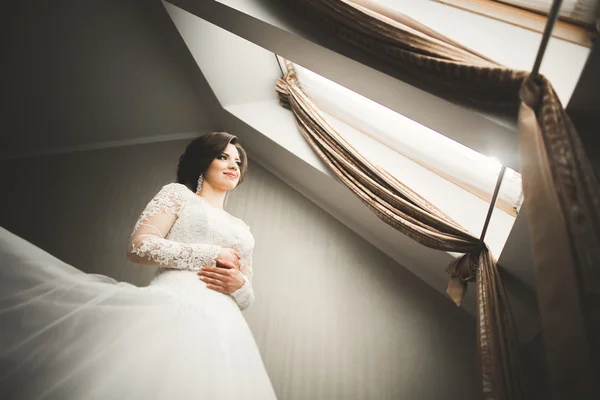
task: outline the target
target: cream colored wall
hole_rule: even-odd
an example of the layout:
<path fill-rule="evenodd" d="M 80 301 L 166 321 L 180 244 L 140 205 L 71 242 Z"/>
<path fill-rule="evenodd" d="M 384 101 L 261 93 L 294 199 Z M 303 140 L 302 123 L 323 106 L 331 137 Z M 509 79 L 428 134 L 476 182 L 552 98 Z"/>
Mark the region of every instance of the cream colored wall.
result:
<path fill-rule="evenodd" d="M 227 209 L 249 223 L 257 242 L 254 258 L 256 303 L 244 313 L 256 339 L 279 399 L 479 399 L 475 365 L 475 328 L 473 318 L 309 201 L 254 162 L 246 181 L 230 195 Z M 144 206 L 162 185 L 173 180 L 178 156 L 187 143 L 180 141 L 115 148 L 11 161 L 0 165 L 4 194 L 0 198 L 0 224 L 69 263 L 87 272 L 100 273 L 143 286 L 151 279 L 153 268 L 129 264 L 124 257 L 125 243 L 133 225 Z"/>
<path fill-rule="evenodd" d="M 215 128 L 215 115 L 221 108 L 204 77 L 196 65 L 160 0 L 87 0 L 51 2 L 40 0 L 21 0 L 2 3 L 2 45 L 4 59 L 11 61 L 2 63 L 2 94 L 5 99 L 1 120 L 0 158 L 17 158 L 23 155 L 42 154 L 106 145 L 129 144 L 166 138 L 181 137 L 184 133 Z"/>

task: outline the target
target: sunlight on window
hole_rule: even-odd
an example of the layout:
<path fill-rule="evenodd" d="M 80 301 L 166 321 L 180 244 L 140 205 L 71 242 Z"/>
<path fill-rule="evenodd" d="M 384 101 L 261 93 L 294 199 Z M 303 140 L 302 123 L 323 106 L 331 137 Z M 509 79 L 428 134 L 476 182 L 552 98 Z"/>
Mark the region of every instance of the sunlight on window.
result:
<path fill-rule="evenodd" d="M 599 0 L 563 0 L 559 12 L 559 18 L 585 26 L 593 25 L 595 16 L 594 13 L 598 4 Z M 454 2 L 460 6 L 468 5 L 469 2 L 476 3 L 481 6 L 488 2 L 491 3 L 502 3 L 514 7 L 515 14 L 522 10 L 527 10 L 544 15 L 548 14 L 554 0 L 464 0 Z M 407 3 L 413 2 L 415 0 L 375 0 L 389 7 L 401 11 L 406 7 Z M 429 0 L 433 2 L 438 0 Z"/>
<path fill-rule="evenodd" d="M 306 94 L 325 112 L 371 138 L 484 200 L 490 202 L 502 164 L 494 157 L 487 157 L 402 115 L 360 95 L 300 66 L 295 65 L 300 83 Z M 521 175 L 508 167 L 499 194 L 497 207 L 513 216 L 517 213 L 522 201 Z M 366 142 L 356 136 L 351 143 L 359 141 L 366 146 Z"/>
<path fill-rule="evenodd" d="M 594 11 L 598 3 L 598 0 L 563 0 L 560 9 L 559 16 L 567 20 L 570 20 L 586 24 L 592 24 L 594 21 Z M 554 0 L 496 0 L 497 2 L 509 4 L 518 7 L 545 14 L 548 14 Z"/>

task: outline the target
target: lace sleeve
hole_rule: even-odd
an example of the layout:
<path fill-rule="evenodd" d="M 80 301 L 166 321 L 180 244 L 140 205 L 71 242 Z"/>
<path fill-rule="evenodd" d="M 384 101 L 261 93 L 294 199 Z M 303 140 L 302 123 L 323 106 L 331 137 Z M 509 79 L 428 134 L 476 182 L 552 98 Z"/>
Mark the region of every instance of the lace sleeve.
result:
<path fill-rule="evenodd" d="M 189 189 L 180 184 L 173 183 L 164 186 L 154 198 L 149 202 L 136 223 L 128 244 L 127 257 L 130 261 L 141 264 L 169 268 L 198 270 L 205 266 L 216 266 L 215 261 L 220 251 L 220 247 L 216 245 L 202 244 L 189 244 L 172 241 L 165 238 L 185 204 Z"/>
<path fill-rule="evenodd" d="M 252 259 L 253 243 L 252 246 L 244 255 L 241 260 L 241 266 L 240 270 L 245 282 L 243 286 L 239 289 L 231 294 L 241 310 L 248 308 L 254 301 L 254 293 L 252 285 L 253 272 Z"/>

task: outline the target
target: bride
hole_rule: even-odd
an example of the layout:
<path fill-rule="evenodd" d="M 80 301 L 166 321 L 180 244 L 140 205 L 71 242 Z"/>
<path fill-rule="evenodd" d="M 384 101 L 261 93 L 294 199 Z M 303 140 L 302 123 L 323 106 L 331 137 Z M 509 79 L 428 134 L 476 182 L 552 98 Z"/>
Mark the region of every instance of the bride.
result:
<path fill-rule="evenodd" d="M 159 267 L 156 275 L 148 287 L 139 287 L 101 275 L 87 274 L 55 258 L 0 227 L 0 399 L 274 399 L 275 395 L 253 336 L 240 310 L 247 308 L 254 299 L 252 284 L 252 254 L 254 240 L 247 224 L 224 211 L 223 206 L 228 192 L 242 182 L 247 168 L 247 156 L 236 137 L 223 131 L 203 135 L 190 143 L 179 160 L 177 182 L 165 185 L 148 204 L 136 223 L 127 248 L 127 258 L 136 263 Z"/>

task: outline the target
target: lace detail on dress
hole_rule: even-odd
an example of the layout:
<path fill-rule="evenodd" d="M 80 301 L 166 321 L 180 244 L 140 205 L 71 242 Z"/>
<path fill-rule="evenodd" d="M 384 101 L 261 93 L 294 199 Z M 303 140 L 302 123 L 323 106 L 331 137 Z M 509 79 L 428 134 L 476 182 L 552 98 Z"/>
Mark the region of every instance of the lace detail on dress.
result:
<path fill-rule="evenodd" d="M 171 183 L 164 186 L 159 192 L 148 204 L 140 216 L 134 227 L 133 232 L 135 232 L 148 218 L 161 212 L 168 212 L 178 216 L 181 209 L 185 203 L 185 193 L 181 190 L 188 190 L 185 186 Z"/>
<path fill-rule="evenodd" d="M 254 301 L 254 293 L 252 287 L 252 253 L 254 246 L 254 239 L 247 225 L 241 220 L 220 209 L 216 208 L 181 184 L 173 183 L 164 186 L 145 208 L 137 222 L 130 239 L 127 254 L 129 260 L 136 263 L 161 267 L 150 285 L 167 285 L 176 291 L 193 293 L 197 291 L 210 290 L 195 274 L 185 273 L 181 270 L 199 270 L 205 266 L 214 266 L 221 248 L 232 248 L 240 254 L 241 271 L 246 282 L 243 286 L 231 295 L 241 310 L 246 308 Z"/>
<path fill-rule="evenodd" d="M 161 265 L 168 266 L 172 268 L 182 269 L 199 270 L 204 266 L 215 266 L 217 257 L 220 251 L 220 246 L 212 245 L 187 245 L 160 238 L 152 235 L 140 241 L 138 246 L 132 245 L 131 252 L 139 257 L 149 259 Z"/>
<path fill-rule="evenodd" d="M 254 299 L 254 293 L 250 279 L 245 275 L 243 275 L 245 282 L 243 286 L 239 289 L 231 294 L 241 310 L 243 310 L 247 308 L 253 303 Z"/>
<path fill-rule="evenodd" d="M 148 204 L 142 213 L 135 226 L 129 244 L 128 258 L 132 261 L 157 266 L 181 269 L 199 270 L 204 266 L 216 266 L 215 260 L 221 250 L 219 245 L 186 243 L 179 241 L 169 240 L 165 238 L 185 206 L 189 195 L 186 191 L 191 193 L 185 186 L 178 184 L 167 184 L 159 192 Z"/>

